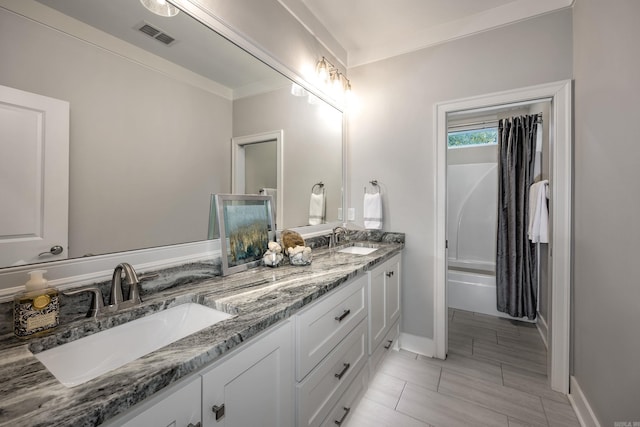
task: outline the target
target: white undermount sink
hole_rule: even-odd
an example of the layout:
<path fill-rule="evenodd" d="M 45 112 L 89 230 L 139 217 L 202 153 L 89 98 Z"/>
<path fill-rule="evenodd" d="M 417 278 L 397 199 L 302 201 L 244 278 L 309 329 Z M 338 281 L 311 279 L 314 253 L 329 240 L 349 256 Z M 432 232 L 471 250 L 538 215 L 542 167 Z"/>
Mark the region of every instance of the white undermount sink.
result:
<path fill-rule="evenodd" d="M 186 303 L 144 317 L 42 352 L 34 355 L 64 386 L 71 387 L 84 383 L 187 336 L 228 318 L 233 315 L 194 303 Z"/>
<path fill-rule="evenodd" d="M 363 255 L 367 255 L 377 250 L 378 248 L 367 247 L 355 246 L 349 246 L 336 251 L 340 253 L 352 254 Z"/>

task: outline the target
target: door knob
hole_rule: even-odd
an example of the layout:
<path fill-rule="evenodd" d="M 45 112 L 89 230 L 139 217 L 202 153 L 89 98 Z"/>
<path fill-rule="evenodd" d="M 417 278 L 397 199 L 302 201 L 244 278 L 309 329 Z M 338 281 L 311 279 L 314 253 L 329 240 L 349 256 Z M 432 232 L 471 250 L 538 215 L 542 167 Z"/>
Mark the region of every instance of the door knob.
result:
<path fill-rule="evenodd" d="M 53 255 L 58 255 L 62 253 L 64 249 L 63 248 L 63 247 L 59 245 L 55 245 L 51 247 L 51 249 L 47 252 L 43 252 L 38 255 L 38 256 Z"/>

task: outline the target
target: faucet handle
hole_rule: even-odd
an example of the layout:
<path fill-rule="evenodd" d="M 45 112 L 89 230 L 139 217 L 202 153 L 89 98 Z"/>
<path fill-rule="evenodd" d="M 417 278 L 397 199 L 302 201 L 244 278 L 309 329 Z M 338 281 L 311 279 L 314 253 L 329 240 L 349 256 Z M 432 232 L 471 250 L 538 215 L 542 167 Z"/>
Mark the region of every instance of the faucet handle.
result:
<path fill-rule="evenodd" d="M 104 308 L 104 304 L 102 294 L 99 288 L 93 286 L 81 288 L 65 291 L 64 290 L 63 295 L 68 296 L 77 294 L 85 292 L 89 292 L 93 293 L 93 297 L 91 305 L 86 317 L 97 317 L 102 312 Z"/>

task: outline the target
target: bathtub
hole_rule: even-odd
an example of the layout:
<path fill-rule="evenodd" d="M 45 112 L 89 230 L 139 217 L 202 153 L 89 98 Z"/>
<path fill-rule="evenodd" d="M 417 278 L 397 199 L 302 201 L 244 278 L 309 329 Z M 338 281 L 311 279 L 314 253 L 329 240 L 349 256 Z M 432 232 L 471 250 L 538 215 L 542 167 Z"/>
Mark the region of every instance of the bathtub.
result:
<path fill-rule="evenodd" d="M 496 306 L 496 282 L 494 273 L 472 272 L 457 270 L 450 267 L 448 271 L 447 292 L 448 307 L 456 309 L 460 309 L 499 317 L 516 319 L 505 313 L 497 311 Z M 525 318 L 516 318 L 522 321 L 530 321 Z"/>

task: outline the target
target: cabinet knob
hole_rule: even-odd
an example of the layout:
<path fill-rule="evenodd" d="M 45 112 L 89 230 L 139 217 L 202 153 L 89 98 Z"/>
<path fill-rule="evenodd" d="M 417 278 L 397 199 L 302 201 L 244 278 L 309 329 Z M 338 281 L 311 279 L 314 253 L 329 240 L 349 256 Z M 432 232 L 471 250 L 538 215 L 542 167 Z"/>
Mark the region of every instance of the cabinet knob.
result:
<path fill-rule="evenodd" d="M 349 407 L 343 407 L 344 411 L 345 411 L 343 415 L 340 420 L 334 420 L 334 423 L 339 426 L 341 426 L 350 412 L 351 408 Z"/>
<path fill-rule="evenodd" d="M 216 420 L 217 421 L 224 417 L 225 413 L 225 405 L 223 404 L 219 406 L 218 405 L 214 405 L 212 408 L 213 413 L 214 412 Z"/>

